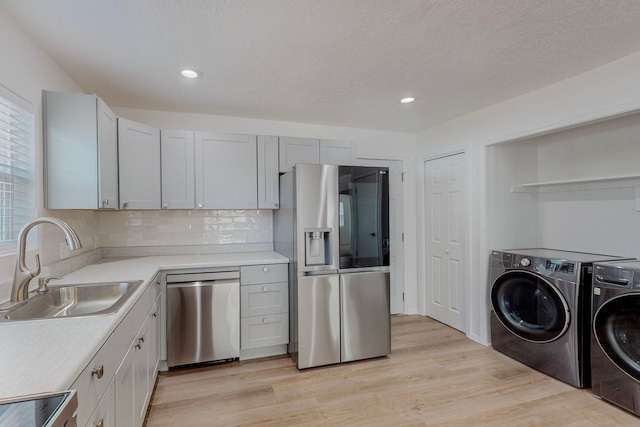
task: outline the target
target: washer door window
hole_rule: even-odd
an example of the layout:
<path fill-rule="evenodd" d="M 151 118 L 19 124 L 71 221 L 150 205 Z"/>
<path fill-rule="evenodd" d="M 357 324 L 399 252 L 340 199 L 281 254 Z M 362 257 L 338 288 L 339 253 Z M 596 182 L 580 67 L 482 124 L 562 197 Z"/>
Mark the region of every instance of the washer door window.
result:
<path fill-rule="evenodd" d="M 513 271 L 502 274 L 494 283 L 491 290 L 491 302 L 496 316 L 505 327 L 516 335 L 528 341 L 543 343 L 550 342 L 562 336 L 569 326 L 570 318 L 568 306 L 558 289 L 548 281 L 538 275 L 524 271 Z"/>
<path fill-rule="evenodd" d="M 626 294 L 612 299 L 601 306 L 595 314 L 593 324 L 595 337 L 604 352 L 618 367 L 636 380 L 640 381 L 640 294 Z"/>

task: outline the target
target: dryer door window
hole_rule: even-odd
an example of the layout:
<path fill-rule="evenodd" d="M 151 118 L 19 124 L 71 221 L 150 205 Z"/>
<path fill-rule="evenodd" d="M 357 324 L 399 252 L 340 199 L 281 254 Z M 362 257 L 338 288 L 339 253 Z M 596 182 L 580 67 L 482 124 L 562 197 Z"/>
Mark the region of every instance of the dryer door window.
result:
<path fill-rule="evenodd" d="M 618 367 L 636 380 L 640 381 L 640 294 L 628 294 L 611 299 L 600 307 L 594 317 L 593 327 L 595 336 L 599 345 L 606 354 Z"/>
<path fill-rule="evenodd" d="M 569 326 L 570 316 L 567 303 L 557 288 L 548 281 L 535 274 L 524 271 L 513 271 L 502 274 L 494 283 L 491 290 L 491 302 L 496 316 L 505 327 L 517 336 L 529 341 L 543 343 L 552 341 L 562 336 Z"/>

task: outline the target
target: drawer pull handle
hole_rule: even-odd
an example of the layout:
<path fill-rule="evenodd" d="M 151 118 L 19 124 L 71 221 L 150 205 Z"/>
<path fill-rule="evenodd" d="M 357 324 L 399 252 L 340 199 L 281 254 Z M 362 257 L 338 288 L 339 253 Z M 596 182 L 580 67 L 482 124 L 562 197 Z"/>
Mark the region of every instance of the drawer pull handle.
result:
<path fill-rule="evenodd" d="M 152 316 L 155 318 L 157 317 L 157 312 L 154 312 Z"/>
<path fill-rule="evenodd" d="M 269 268 L 267 267 L 263 267 L 263 272 L 265 272 L 265 273 L 269 271 Z"/>
<path fill-rule="evenodd" d="M 267 292 L 268 290 L 268 286 L 267 288 L 266 286 L 262 288 L 263 292 Z"/>
<path fill-rule="evenodd" d="M 139 342 L 144 343 L 145 341 L 144 336 L 139 338 Z"/>
<path fill-rule="evenodd" d="M 267 323 L 268 320 L 265 318 L 263 318 L 262 321 L 263 323 Z"/>
<path fill-rule="evenodd" d="M 97 424 L 94 424 L 90 427 L 104 427 L 104 421 L 102 418 Z"/>
<path fill-rule="evenodd" d="M 103 377 L 104 373 L 104 367 L 105 366 L 101 365 L 97 368 L 92 370 L 91 372 L 91 376 L 97 376 L 98 379 L 100 379 Z"/>

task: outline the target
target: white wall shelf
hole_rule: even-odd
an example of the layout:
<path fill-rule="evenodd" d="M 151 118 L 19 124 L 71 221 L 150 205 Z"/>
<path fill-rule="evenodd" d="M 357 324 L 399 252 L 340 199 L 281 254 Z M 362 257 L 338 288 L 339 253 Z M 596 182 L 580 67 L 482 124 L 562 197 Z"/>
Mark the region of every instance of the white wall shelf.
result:
<path fill-rule="evenodd" d="M 621 188 L 636 187 L 640 186 L 640 174 L 633 174 L 631 175 L 625 175 L 575 179 L 535 182 L 516 184 L 511 186 L 511 192 L 546 192 L 551 191 L 588 190 L 610 188 Z"/>
<path fill-rule="evenodd" d="M 640 212 L 640 174 L 633 174 L 631 175 L 624 175 L 605 177 L 550 181 L 546 181 L 516 184 L 511 186 L 511 193 L 534 193 L 572 191 L 583 191 L 607 189 L 622 188 L 635 188 L 635 210 Z"/>

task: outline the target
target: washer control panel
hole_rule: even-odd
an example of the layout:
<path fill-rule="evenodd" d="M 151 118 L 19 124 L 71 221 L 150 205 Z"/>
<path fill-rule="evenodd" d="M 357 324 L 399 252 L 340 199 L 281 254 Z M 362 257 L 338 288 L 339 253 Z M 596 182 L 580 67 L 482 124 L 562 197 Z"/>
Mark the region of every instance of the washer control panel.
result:
<path fill-rule="evenodd" d="M 579 263 L 563 259 L 545 258 L 506 252 L 496 251 L 492 251 L 491 264 L 491 268 L 510 269 L 521 269 L 536 272 L 541 274 L 547 276 L 570 281 L 576 281 L 580 267 Z"/>

